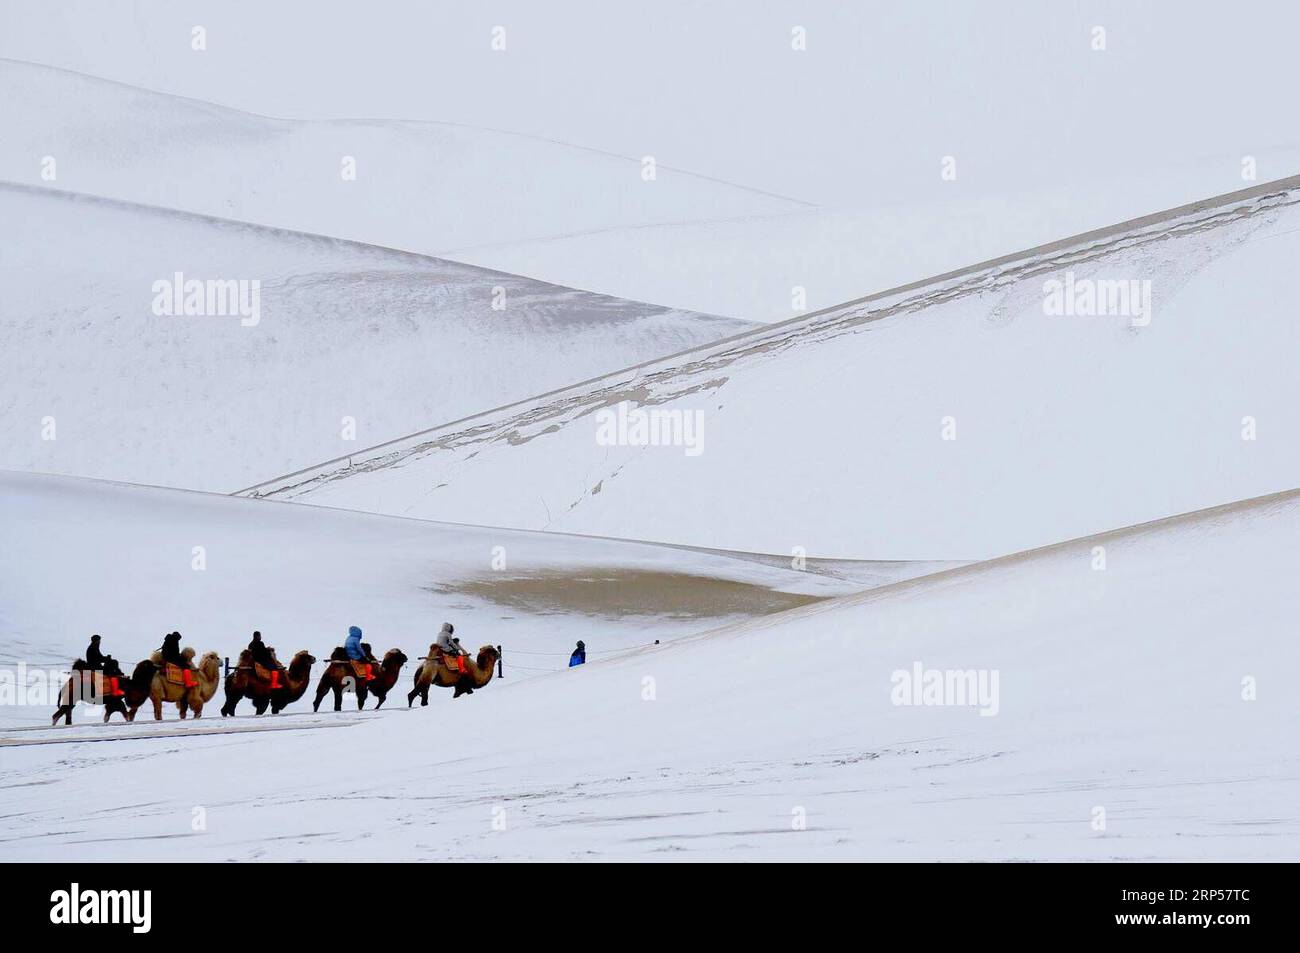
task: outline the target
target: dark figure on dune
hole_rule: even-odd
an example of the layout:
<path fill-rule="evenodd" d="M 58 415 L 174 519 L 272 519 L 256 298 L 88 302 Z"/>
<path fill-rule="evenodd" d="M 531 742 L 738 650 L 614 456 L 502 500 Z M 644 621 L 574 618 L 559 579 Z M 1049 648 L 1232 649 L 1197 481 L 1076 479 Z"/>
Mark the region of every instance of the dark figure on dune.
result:
<path fill-rule="evenodd" d="M 586 654 L 585 643 L 580 640 L 576 643 L 576 647 L 569 659 L 568 667 L 573 667 L 584 664 L 586 660 Z"/>

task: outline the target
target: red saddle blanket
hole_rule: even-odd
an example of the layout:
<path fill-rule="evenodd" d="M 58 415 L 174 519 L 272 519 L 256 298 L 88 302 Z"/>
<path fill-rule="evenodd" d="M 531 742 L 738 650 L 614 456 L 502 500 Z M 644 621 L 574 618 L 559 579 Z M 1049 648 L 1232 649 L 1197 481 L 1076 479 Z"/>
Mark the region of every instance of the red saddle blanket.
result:
<path fill-rule="evenodd" d="M 367 681 L 373 680 L 375 677 L 372 664 L 364 661 L 352 660 L 351 665 L 353 671 L 357 678 Z"/>

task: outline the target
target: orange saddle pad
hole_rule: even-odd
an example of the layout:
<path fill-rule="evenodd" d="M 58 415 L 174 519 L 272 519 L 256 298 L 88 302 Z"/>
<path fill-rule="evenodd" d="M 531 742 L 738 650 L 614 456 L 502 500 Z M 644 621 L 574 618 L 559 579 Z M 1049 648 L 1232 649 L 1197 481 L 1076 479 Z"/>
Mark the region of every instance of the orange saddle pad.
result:
<path fill-rule="evenodd" d="M 370 663 L 356 660 L 352 660 L 351 664 L 353 671 L 357 678 L 369 681 L 374 679 L 372 667 Z"/>
<path fill-rule="evenodd" d="M 174 685 L 186 686 L 188 684 L 185 675 L 185 670 L 178 666 L 172 663 L 165 663 L 165 667 L 164 672 L 166 681 Z"/>

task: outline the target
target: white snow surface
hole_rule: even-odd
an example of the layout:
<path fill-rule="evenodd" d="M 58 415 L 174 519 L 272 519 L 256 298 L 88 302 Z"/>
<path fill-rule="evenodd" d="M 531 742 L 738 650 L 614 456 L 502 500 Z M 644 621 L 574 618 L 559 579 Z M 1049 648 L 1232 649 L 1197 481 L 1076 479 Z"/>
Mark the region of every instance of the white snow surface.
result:
<path fill-rule="evenodd" d="M 446 257 L 639 300 L 770 323 L 1044 243 L 1243 187 L 1238 157 L 1219 154 L 1169 167 L 1134 165 L 1121 177 L 1059 180 L 1051 186 L 993 189 L 965 180 L 943 181 L 936 175 L 931 189 L 904 199 L 799 210 L 768 215 L 646 226 L 627 226 L 519 242 L 505 242 L 438 250 Z M 1300 171 L 1300 147 L 1279 147 L 1255 155 L 1265 181 Z"/>
<path fill-rule="evenodd" d="M 362 713 L 138 726 L 161 737 L 126 739 L 126 728 L 62 728 L 64 743 L 12 746 L 59 733 L 6 731 L 0 769 L 0 842 L 9 860 L 123 859 L 180 860 L 696 859 L 1107 860 L 1288 860 L 1300 849 L 1298 704 L 1285 676 L 1300 663 L 1300 646 L 1282 623 L 1300 611 L 1293 570 L 1300 552 L 1300 492 L 1289 492 L 924 577 L 713 630 L 558 673 L 491 684 L 467 699 L 436 695 L 429 708 Z M 21 498 L 47 530 L 23 538 L 35 563 L 71 529 L 48 518 L 62 503 L 129 508 L 129 533 L 183 533 L 180 510 L 256 513 L 268 523 L 244 520 L 243 586 L 258 587 L 255 524 L 273 533 L 322 525 L 330 516 L 307 508 L 6 477 L 6 499 Z M 894 705 L 894 675 L 919 663 L 927 669 L 997 673 L 996 715 L 984 716 L 974 705 Z M 151 615 L 162 575 L 135 557 L 117 572 L 143 576 L 139 593 L 102 606 L 103 619 L 137 631 L 165 622 Z M 311 619 L 329 574 L 275 611 Z M 377 537 L 448 530 L 370 518 Z M 301 548 L 288 553 L 304 573 L 332 553 Z M 227 591 L 222 602 L 245 603 L 248 592 Z M 370 582 L 362 578 L 352 594 L 362 605 Z M 1097 545 L 1106 547 L 1106 568 L 1094 568 Z M 196 807 L 205 810 L 205 830 L 193 829 Z M 5 580 L 18 561 L 5 546 Z M 84 743 L 117 734 L 112 745 Z"/>
<path fill-rule="evenodd" d="M 644 539 L 746 551 L 863 559 L 979 559 L 1285 489 L 1300 470 L 1300 378 L 1294 371 L 1300 328 L 1293 319 L 1293 264 L 1300 251 L 1300 188 L 1293 178 L 1064 241 L 744 335 L 381 447 L 269 483 L 255 492 L 305 502 L 401 515 Z M 1046 281 L 1136 282 L 1151 291 L 1149 324 L 1140 315 L 1054 316 L 1045 313 Z M 601 441 L 605 416 L 625 401 L 629 409 L 698 415 L 699 449 Z"/>
<path fill-rule="evenodd" d="M 772 214 L 806 208 L 809 204 L 658 165 L 651 181 L 643 178 L 641 157 L 621 156 L 556 141 L 452 123 L 377 119 L 301 120 L 275 119 L 36 64 L 0 59 L 0 180 L 97 195 L 437 255 L 444 249 L 593 233 L 612 228 Z M 612 263 L 602 259 L 600 271 L 583 275 L 597 283 Z M 54 159 L 55 180 L 43 177 L 46 156 Z M 344 178 L 344 158 L 355 160 L 355 178 Z M 494 256 L 499 270 L 508 257 Z"/>
<path fill-rule="evenodd" d="M 231 492 L 260 480 L 439 422 L 457 418 L 735 333 L 752 324 L 635 303 L 404 252 L 32 187 L 0 184 L 0 226 L 7 236 L 0 271 L 0 467 Z M 155 315 L 155 281 L 175 282 L 177 272 L 187 281 L 260 281 L 258 322 L 235 315 Z"/>
<path fill-rule="evenodd" d="M 928 175 L 925 188 L 915 181 L 823 206 L 667 167 L 662 156 L 653 181 L 643 179 L 641 157 L 616 155 L 575 144 L 455 123 L 383 119 L 279 120 L 34 63 L 0 58 L 0 178 L 399 248 L 624 298 L 756 321 L 780 320 L 982 260 L 1243 186 L 1241 158 L 1237 153 L 1194 154 L 1179 162 L 1131 162 L 1120 175 L 1063 168 L 1050 185 L 985 166 L 1003 143 L 967 144 L 956 179 Z M 1300 172 L 1300 145 L 1251 143 L 1250 157 L 1261 181 Z M 354 181 L 340 175 L 345 155 L 357 161 Z M 55 181 L 41 177 L 47 156 L 55 160 Z M 874 181 L 897 179 L 897 170 L 877 169 Z M 833 142 L 810 147 L 809 163 Z"/>

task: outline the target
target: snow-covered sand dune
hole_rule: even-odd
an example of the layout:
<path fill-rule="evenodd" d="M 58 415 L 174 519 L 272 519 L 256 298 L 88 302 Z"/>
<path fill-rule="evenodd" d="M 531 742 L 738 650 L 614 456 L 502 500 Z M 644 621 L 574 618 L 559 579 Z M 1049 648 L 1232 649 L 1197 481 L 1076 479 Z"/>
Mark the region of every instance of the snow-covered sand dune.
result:
<path fill-rule="evenodd" d="M 942 181 L 937 174 L 930 192 L 879 202 L 727 219 L 612 228 L 525 241 L 437 249 L 445 257 L 668 306 L 774 322 L 1026 248 L 1247 185 L 1240 178 L 1239 156 L 1219 155 L 1196 159 L 1176 167 L 1136 165 L 1119 178 L 1079 181 L 1068 177 L 1053 186 L 996 191 L 976 180 Z M 1264 181 L 1300 171 L 1300 147 L 1283 147 L 1256 155 Z"/>
<path fill-rule="evenodd" d="M 575 145 L 448 123 L 389 120 L 278 120 L 41 65 L 0 59 L 0 178 L 390 246 L 621 297 L 761 321 L 777 320 L 1060 237 L 1224 191 L 1242 180 L 1240 154 L 1195 155 L 1178 167 L 1152 162 L 1129 163 L 1121 179 L 1068 174 L 1052 187 L 1009 186 L 1006 176 L 991 180 L 966 166 L 957 180 L 942 179 L 937 164 L 930 189 L 906 188 L 878 168 L 879 200 L 825 208 L 668 168 L 662 155 L 654 182 L 642 179 L 641 157 L 616 156 Z M 1262 180 L 1300 170 L 1300 147 L 1290 143 L 1264 149 L 1257 141 L 1249 147 Z M 356 179 L 341 176 L 345 155 L 356 159 Z M 57 180 L 42 179 L 46 157 L 54 159 Z M 983 146 L 995 153 L 1006 144 L 995 140 Z"/>
<path fill-rule="evenodd" d="M 6 748 L 0 767 L 0 842 L 10 860 L 115 859 L 129 841 L 134 858 L 194 861 L 336 859 L 527 859 L 1286 860 L 1300 848 L 1300 742 L 1294 729 L 1300 706 L 1285 677 L 1300 664 L 1300 647 L 1285 625 L 1300 609 L 1292 572 L 1300 553 L 1300 490 L 923 577 L 711 631 L 550 675 L 493 684 L 467 700 L 438 696 L 429 708 L 343 715 L 339 730 L 298 730 L 154 739 Z M 900 705 L 901 678 L 919 665 L 926 671 L 972 672 L 985 693 L 974 703 Z M 319 525 L 331 518 L 319 510 L 200 498 L 203 509 L 249 508 L 275 524 Z M 242 602 L 256 578 L 249 553 L 241 573 L 226 569 L 224 602 Z M 176 510 L 196 505 L 179 494 L 159 500 L 159 532 L 181 531 Z M 7 495 L 83 494 L 81 485 L 39 486 L 26 476 Z M 384 535 L 421 532 L 416 524 L 337 515 Z M 330 553 L 293 550 L 303 572 Z M 94 784 L 67 765 L 94 758 Z M 114 490 L 127 504 L 139 490 Z M 55 523 L 43 538 L 69 531 Z M 192 827 L 200 807 L 206 827 Z"/>
<path fill-rule="evenodd" d="M 433 430 L 254 488 L 255 494 L 377 512 L 644 539 L 750 551 L 858 558 L 982 558 L 1290 487 L 1300 472 L 1300 378 L 1294 372 L 1300 329 L 1293 319 L 1294 263 L 1300 252 L 1300 179 L 1287 179 L 1054 243 L 616 373 L 606 378 Z M 1052 281 L 1071 296 L 1091 288 L 1100 302 L 1120 285 L 1132 293 L 1127 312 L 1091 316 L 1048 314 Z M 618 408 L 658 415 L 678 445 L 640 446 L 634 418 L 617 419 Z"/>
<path fill-rule="evenodd" d="M 444 248 L 534 239 L 627 226 L 778 213 L 808 207 L 805 203 L 659 166 L 652 181 L 643 180 L 641 157 L 618 156 L 565 143 L 448 123 L 352 119 L 309 121 L 275 119 L 36 64 L 0 59 L 0 179 L 46 186 L 433 254 Z M 346 159 L 354 160 L 355 178 L 344 178 Z M 47 179 L 50 158 L 56 179 Z"/>
<path fill-rule="evenodd" d="M 406 433 L 433 420 L 451 420 L 635 362 L 717 339 L 753 325 L 615 299 L 465 265 L 360 244 L 25 186 L 0 184 L 0 226 L 8 237 L 0 266 L 0 466 L 229 492 L 261 479 Z M 154 282 L 176 282 L 176 272 L 187 281 L 260 281 L 258 311 L 220 316 L 156 315 Z"/>
<path fill-rule="evenodd" d="M 6 541 L 0 551 L 0 663 L 63 667 L 82 652 L 92 632 L 104 636 L 106 651 L 133 664 L 158 646 L 164 633 L 178 628 L 195 649 L 235 657 L 254 629 L 261 629 L 285 659 L 303 647 L 324 659 L 353 623 L 362 626 L 377 652 L 400 646 L 412 659 L 424 653 L 442 621 L 454 621 L 467 646 L 505 644 L 513 677 L 562 668 L 577 638 L 585 639 L 594 658 L 737 619 L 780 610 L 941 568 L 926 564 L 810 564 L 802 571 L 739 554 L 704 552 L 630 542 L 414 521 L 199 493 L 0 471 L 0 519 Z M 51 711 L 3 705 L 1 718 L 43 723 Z"/>

